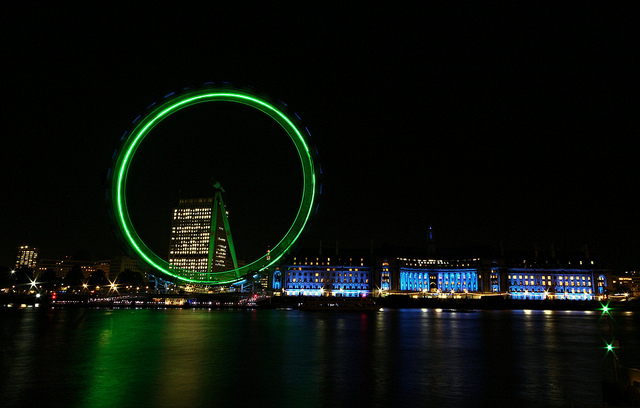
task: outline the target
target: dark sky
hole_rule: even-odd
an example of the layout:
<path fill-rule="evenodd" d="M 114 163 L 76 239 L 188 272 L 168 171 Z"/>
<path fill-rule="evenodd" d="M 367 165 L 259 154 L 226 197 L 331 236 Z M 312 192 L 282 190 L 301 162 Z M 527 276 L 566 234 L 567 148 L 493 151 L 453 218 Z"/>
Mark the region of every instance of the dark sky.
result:
<path fill-rule="evenodd" d="M 51 258 L 88 251 L 95 260 L 120 254 L 106 210 L 104 175 L 121 135 L 147 106 L 170 92 L 212 81 L 228 81 L 284 101 L 302 116 L 319 150 L 324 174 L 320 210 L 304 245 L 368 246 L 370 242 L 423 247 L 428 225 L 433 225 L 440 246 L 495 245 L 502 241 L 507 249 L 532 249 L 534 244 L 577 252 L 582 244 L 613 266 L 640 267 L 638 140 L 639 7 L 630 2 L 577 2 L 487 5 L 445 2 L 418 6 L 300 4 L 286 8 L 257 3 L 207 2 L 188 8 L 90 6 L 30 5 L 17 3 L 3 6 L 3 123 L 5 146 L 1 163 L 3 220 L 0 237 L 0 265 L 11 265 L 18 244 L 39 246 L 42 257 Z M 207 195 L 208 180 L 214 175 L 224 186 L 238 253 L 248 258 L 281 237 L 298 204 L 301 178 L 293 146 L 272 122 L 246 107 L 210 104 L 185 111 L 165 123 L 137 154 L 129 181 L 131 214 L 142 237 L 161 255 L 166 255 L 171 208 L 178 197 Z"/>

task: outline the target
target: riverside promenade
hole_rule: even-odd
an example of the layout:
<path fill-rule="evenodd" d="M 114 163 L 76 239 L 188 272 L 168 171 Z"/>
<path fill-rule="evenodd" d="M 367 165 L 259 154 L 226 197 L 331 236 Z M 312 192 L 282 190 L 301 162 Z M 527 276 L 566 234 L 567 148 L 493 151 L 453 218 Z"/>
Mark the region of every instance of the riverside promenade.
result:
<path fill-rule="evenodd" d="M 318 299 L 313 297 L 297 296 L 262 296 L 239 293 L 197 294 L 166 294 L 138 293 L 136 294 L 121 294 L 114 296 L 97 296 L 57 294 L 55 297 L 51 295 L 19 294 L 8 294 L 0 295 L 0 307 L 77 307 L 108 308 L 121 307 L 144 308 L 219 308 L 298 309 L 310 299 Z M 491 296 L 471 299 L 429 298 L 414 298 L 408 295 L 392 295 L 384 297 L 371 298 L 374 303 L 385 309 L 406 309 L 415 308 L 438 309 L 449 312 L 467 312 L 487 310 L 599 310 L 603 303 L 599 301 L 551 300 L 525 300 Z M 640 299 L 629 301 L 615 301 L 607 302 L 612 310 L 640 311 Z"/>

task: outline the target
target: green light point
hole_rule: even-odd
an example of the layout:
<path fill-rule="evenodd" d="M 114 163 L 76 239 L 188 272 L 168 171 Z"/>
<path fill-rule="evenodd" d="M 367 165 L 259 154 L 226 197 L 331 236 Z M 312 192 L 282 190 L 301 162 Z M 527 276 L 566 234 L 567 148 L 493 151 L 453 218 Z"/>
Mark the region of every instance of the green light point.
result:
<path fill-rule="evenodd" d="M 167 275 L 174 277 L 184 282 L 211 285 L 221 285 L 239 282 L 247 274 L 264 270 L 276 263 L 294 244 L 301 234 L 308 222 L 314 206 L 318 186 L 316 180 L 316 165 L 303 130 L 296 119 L 263 98 L 244 91 L 226 88 L 209 88 L 190 91 L 167 100 L 148 112 L 135 122 L 135 126 L 123 143 L 116 155 L 110 182 L 110 201 L 116 224 L 119 232 L 126 245 L 152 268 Z M 150 134 L 151 130 L 169 116 L 187 107 L 206 102 L 226 102 L 239 103 L 256 109 L 266 114 L 278 123 L 290 137 L 296 148 L 302 165 L 303 177 L 303 190 L 301 202 L 296 217 L 284 237 L 274 246 L 269 253 L 244 266 L 221 272 L 198 272 L 186 270 L 172 265 L 151 251 L 138 235 L 130 219 L 126 198 L 126 182 L 129 169 L 136 151 L 144 139 Z M 195 274 L 206 277 L 204 279 L 190 279 Z"/>

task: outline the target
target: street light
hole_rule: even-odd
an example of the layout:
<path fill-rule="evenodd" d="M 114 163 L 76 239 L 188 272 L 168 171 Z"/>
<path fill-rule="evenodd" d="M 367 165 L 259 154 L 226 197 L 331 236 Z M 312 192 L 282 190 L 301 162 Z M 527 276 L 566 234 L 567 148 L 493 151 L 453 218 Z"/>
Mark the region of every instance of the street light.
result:
<path fill-rule="evenodd" d="M 30 280 L 30 285 L 29 292 L 30 292 L 35 289 L 36 291 L 37 289 L 37 283 L 35 279 L 34 280 Z"/>

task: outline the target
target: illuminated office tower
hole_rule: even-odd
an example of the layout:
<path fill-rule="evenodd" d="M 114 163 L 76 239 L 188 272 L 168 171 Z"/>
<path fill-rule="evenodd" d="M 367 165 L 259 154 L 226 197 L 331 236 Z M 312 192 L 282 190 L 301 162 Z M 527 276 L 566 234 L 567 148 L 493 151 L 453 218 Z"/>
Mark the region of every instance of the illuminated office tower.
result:
<path fill-rule="evenodd" d="M 18 249 L 16 259 L 16 269 L 24 267 L 29 268 L 35 269 L 37 261 L 38 253 L 38 249 L 34 247 L 24 246 L 20 246 Z"/>
<path fill-rule="evenodd" d="M 186 199 L 181 199 L 177 208 L 174 208 L 171 233 L 169 255 L 169 263 L 174 267 L 184 269 L 195 272 L 190 278 L 208 280 L 204 272 L 219 272 L 233 269 L 238 267 L 226 210 L 222 198 L 223 190 L 218 183 L 214 183 L 216 190 L 214 198 Z"/>
<path fill-rule="evenodd" d="M 181 268 L 196 272 L 206 272 L 209 248 L 209 244 L 212 203 L 212 198 L 201 198 L 199 199 L 180 199 L 177 208 L 174 209 L 171 230 L 169 254 L 169 263 L 176 268 Z"/>

